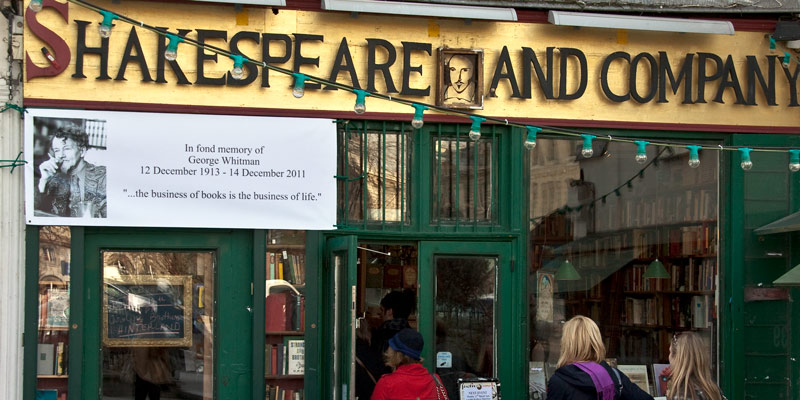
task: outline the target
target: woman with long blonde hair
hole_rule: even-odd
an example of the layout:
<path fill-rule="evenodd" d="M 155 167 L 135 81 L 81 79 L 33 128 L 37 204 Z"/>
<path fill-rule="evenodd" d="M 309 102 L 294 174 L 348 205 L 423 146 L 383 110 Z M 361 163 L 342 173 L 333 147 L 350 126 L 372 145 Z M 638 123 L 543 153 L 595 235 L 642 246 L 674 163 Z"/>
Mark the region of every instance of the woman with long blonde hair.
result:
<path fill-rule="evenodd" d="M 685 332 L 674 337 L 670 350 L 669 358 L 671 371 L 667 387 L 667 400 L 718 400 L 725 399 L 718 386 L 711 377 L 708 347 L 700 336 L 692 332 Z"/>
<path fill-rule="evenodd" d="M 650 395 L 631 382 L 629 378 L 617 370 L 612 368 L 604 361 L 606 352 L 599 329 L 594 321 L 584 316 L 575 316 L 563 325 L 560 356 L 557 364 L 558 368 L 548 382 L 547 393 L 547 400 L 571 399 L 576 400 L 617 400 L 621 399 L 630 400 L 653 400 Z"/>

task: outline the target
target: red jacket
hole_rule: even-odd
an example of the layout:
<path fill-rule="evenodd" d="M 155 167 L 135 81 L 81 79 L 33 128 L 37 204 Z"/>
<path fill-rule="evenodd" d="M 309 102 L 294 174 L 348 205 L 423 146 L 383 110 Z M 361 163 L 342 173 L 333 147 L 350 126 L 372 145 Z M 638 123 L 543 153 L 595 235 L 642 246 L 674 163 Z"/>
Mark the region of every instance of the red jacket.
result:
<path fill-rule="evenodd" d="M 436 389 L 432 375 L 426 370 L 422 364 L 407 364 L 399 366 L 392 374 L 384 374 L 378 381 L 370 400 L 437 400 Z"/>

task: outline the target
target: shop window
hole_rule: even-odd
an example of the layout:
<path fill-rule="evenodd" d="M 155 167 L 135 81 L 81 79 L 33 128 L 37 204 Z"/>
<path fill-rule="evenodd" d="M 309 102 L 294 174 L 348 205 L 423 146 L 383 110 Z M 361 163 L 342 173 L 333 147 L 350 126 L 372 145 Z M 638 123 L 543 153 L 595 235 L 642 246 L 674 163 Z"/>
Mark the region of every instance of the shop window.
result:
<path fill-rule="evenodd" d="M 497 137 L 493 135 L 485 135 L 478 141 L 469 140 L 465 135 L 450 137 L 435 134 L 432 138 L 433 159 L 432 176 L 432 191 L 433 199 L 432 220 L 439 223 L 486 223 L 496 220 L 497 200 L 497 173 L 495 152 L 497 148 Z"/>
<path fill-rule="evenodd" d="M 365 226 L 380 223 L 409 223 L 409 165 L 411 161 L 412 136 L 410 127 L 394 126 L 389 127 L 385 124 L 376 124 L 377 129 L 368 128 L 366 122 L 348 121 L 340 125 L 339 133 L 338 196 L 338 220 L 340 225 L 348 226 L 361 224 Z"/>
<path fill-rule="evenodd" d="M 39 231 L 39 260 L 38 293 L 39 299 L 37 355 L 36 360 L 37 388 L 37 396 L 50 396 L 45 398 L 67 399 L 68 366 L 67 359 L 69 345 L 68 326 L 69 322 L 70 258 L 70 232 L 67 226 L 44 226 Z"/>
<path fill-rule="evenodd" d="M 266 280 L 265 301 L 265 394 L 268 399 L 304 399 L 305 351 L 305 283 L 306 279 L 305 256 L 305 231 L 287 230 L 272 230 L 267 234 L 265 273 Z"/>
<path fill-rule="evenodd" d="M 214 280 L 216 253 L 208 251 L 102 251 L 103 308 L 102 313 L 102 363 L 101 398 L 144 398 L 145 393 L 154 398 L 186 397 L 212 399 L 214 391 L 214 362 L 215 284 Z"/>
<path fill-rule="evenodd" d="M 655 396 L 664 396 L 664 387 L 659 384 L 658 375 L 668 362 L 670 344 L 675 335 L 691 330 L 705 339 L 715 369 L 717 364 L 719 275 L 718 242 L 718 152 L 705 152 L 698 168 L 688 167 L 689 154 L 686 149 L 655 147 L 648 149 L 648 160 L 641 165 L 634 160 L 635 146 L 623 143 L 596 143 L 594 157 L 584 159 L 580 154 L 580 144 L 574 141 L 540 138 L 540 147 L 555 151 L 552 161 L 540 162 L 537 158 L 550 156 L 533 152 L 531 157 L 530 250 L 529 280 L 531 284 L 530 310 L 530 399 L 545 399 L 547 382 L 555 370 L 559 355 L 562 323 L 574 316 L 582 314 L 593 319 L 601 329 L 609 363 L 615 363 L 646 391 Z"/>

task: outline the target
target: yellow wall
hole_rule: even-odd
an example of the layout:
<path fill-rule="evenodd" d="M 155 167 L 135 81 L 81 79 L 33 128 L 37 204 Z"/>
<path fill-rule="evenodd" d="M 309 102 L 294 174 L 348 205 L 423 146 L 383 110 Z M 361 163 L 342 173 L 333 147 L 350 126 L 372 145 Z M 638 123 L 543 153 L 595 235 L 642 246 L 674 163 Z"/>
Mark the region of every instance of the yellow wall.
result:
<path fill-rule="evenodd" d="M 232 6 L 196 5 L 127 1 L 116 4 L 102 0 L 99 5 L 151 25 L 168 27 L 174 32 L 177 28 L 226 30 L 229 38 L 239 31 L 288 34 L 300 33 L 325 35 L 324 43 L 306 42 L 303 46 L 303 56 L 320 58 L 320 68 L 304 67 L 303 73 L 327 78 L 342 38 L 346 36 L 362 87 L 366 87 L 367 37 L 389 40 L 396 47 L 398 58 L 391 70 L 397 89 L 401 89 L 403 55 L 401 41 L 432 43 L 433 55 L 428 57 L 419 52 L 412 58 L 412 65 L 423 64 L 423 75 L 412 73 L 412 88 L 431 86 L 431 97 L 407 97 L 412 101 L 435 103 L 437 67 L 435 50 L 441 46 L 484 49 L 484 89 L 487 94 L 498 56 L 504 45 L 508 46 L 519 84 L 522 76 L 521 46 L 532 48 L 542 62 L 546 47 L 572 47 L 582 50 L 588 58 L 589 75 L 586 93 L 577 100 L 547 100 L 542 96 L 534 76 L 533 99 L 511 99 L 507 81 L 501 81 L 495 98 L 486 97 L 482 114 L 507 118 L 535 118 L 658 123 L 800 127 L 800 113 L 797 107 L 789 107 L 789 85 L 778 61 L 775 73 L 777 106 L 768 106 L 759 90 L 758 106 L 736 105 L 732 89 L 725 92 L 725 104 L 712 102 L 719 80 L 706 87 L 706 104 L 683 105 L 681 92 L 677 95 L 668 94 L 669 103 L 613 103 L 602 94 L 600 83 L 600 68 L 605 57 L 618 50 L 635 55 L 643 51 L 658 56 L 658 51 L 667 51 L 676 76 L 686 53 L 710 52 L 724 58 L 732 54 L 742 89 L 746 90 L 746 55 L 756 56 L 765 72 L 768 43 L 763 33 L 741 32 L 733 36 L 633 31 L 562 27 L 540 24 L 473 21 L 376 15 L 282 10 L 275 16 L 270 9 L 246 7 L 238 14 Z M 100 39 L 96 32 L 99 14 L 70 3 L 68 24 L 50 8 L 38 14 L 38 20 L 65 39 L 72 52 L 70 66 L 58 76 L 34 78 L 24 84 L 25 99 L 62 99 L 67 100 L 177 104 L 262 108 L 351 111 L 355 95 L 341 91 L 308 91 L 302 100 L 291 97 L 290 77 L 270 72 L 270 88 L 260 88 L 260 77 L 247 87 L 190 85 L 177 85 L 173 73 L 167 68 L 167 84 L 142 83 L 137 63 L 129 63 L 125 81 L 96 81 L 99 57 L 87 54 L 84 59 L 84 79 L 71 78 L 75 68 L 76 19 L 94 22 L 86 31 L 87 46 L 99 46 Z M 116 76 L 131 26 L 117 20 L 110 41 L 109 76 Z M 138 28 L 138 32 L 152 77 L 156 76 L 156 35 Z M 180 44 L 178 61 L 190 81 L 194 82 L 196 75 L 196 49 L 186 44 Z M 26 28 L 25 47 L 37 66 L 49 65 L 39 50 L 44 44 Z M 411 113 L 411 107 L 376 99 L 367 99 L 367 111 Z M 620 93 L 626 89 L 627 72 L 620 70 L 624 63 L 615 63 L 609 73 L 611 87 Z M 206 77 L 220 76 L 231 68 L 231 60 L 220 57 L 217 64 L 206 63 Z M 257 59 L 262 58 L 260 45 L 240 41 L 242 51 Z M 376 73 L 377 90 L 384 91 L 382 74 Z M 338 80 L 349 85 L 349 75 L 342 72 Z M 213 40 L 214 45 L 227 49 L 227 43 Z M 291 61 L 280 66 L 291 70 Z M 577 73 L 573 69 L 571 78 L 574 84 Z M 648 76 L 642 69 L 639 76 Z"/>

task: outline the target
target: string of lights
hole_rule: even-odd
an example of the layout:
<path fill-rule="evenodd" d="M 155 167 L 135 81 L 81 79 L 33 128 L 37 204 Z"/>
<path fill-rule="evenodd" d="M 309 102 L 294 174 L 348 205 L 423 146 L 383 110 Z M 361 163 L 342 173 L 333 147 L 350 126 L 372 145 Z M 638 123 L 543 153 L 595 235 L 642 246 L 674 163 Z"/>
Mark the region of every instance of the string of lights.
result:
<path fill-rule="evenodd" d="M 366 112 L 366 98 L 369 97 L 399 103 L 413 107 L 414 111 L 412 126 L 418 129 L 424 125 L 423 114 L 428 110 L 447 115 L 461 116 L 471 120 L 469 139 L 476 141 L 480 139 L 482 123 L 489 122 L 526 129 L 527 133 L 524 144 L 525 149 L 532 150 L 536 147 L 537 134 L 543 133 L 578 138 L 583 140 L 582 155 L 587 158 L 593 155 L 592 141 L 596 139 L 611 142 L 631 143 L 637 146 L 636 161 L 643 164 L 647 161 L 646 146 L 682 148 L 689 151 L 688 165 L 694 169 L 700 165 L 699 150 L 710 150 L 738 152 L 743 170 L 749 170 L 754 166 L 750 156 L 750 152 L 788 153 L 790 157 L 789 168 L 792 172 L 800 171 L 800 149 L 795 149 L 780 147 L 744 147 L 717 145 L 702 145 L 659 140 L 648 141 L 609 135 L 598 136 L 576 130 L 546 126 L 535 126 L 490 116 L 481 116 L 470 112 L 413 101 L 376 92 L 367 91 L 315 76 L 290 70 L 261 61 L 250 59 L 240 54 L 235 54 L 223 49 L 149 25 L 124 15 L 118 14 L 83 0 L 69 0 L 67 1 L 99 13 L 102 18 L 99 28 L 99 35 L 105 39 L 111 35 L 114 20 L 122 21 L 166 37 L 169 41 L 164 55 L 167 60 L 176 60 L 179 44 L 183 43 L 204 49 L 229 58 L 233 61 L 231 76 L 235 79 L 242 79 L 244 75 L 244 63 L 253 64 L 269 70 L 294 77 L 293 97 L 302 98 L 305 93 L 304 87 L 308 81 L 352 92 L 356 96 L 354 108 L 355 113 L 362 114 Z M 41 0 L 30 0 L 29 9 L 35 13 L 42 9 Z M 786 68 L 793 58 L 786 50 L 782 62 Z M 770 49 L 775 50 L 777 46 L 774 39 L 770 36 Z"/>

